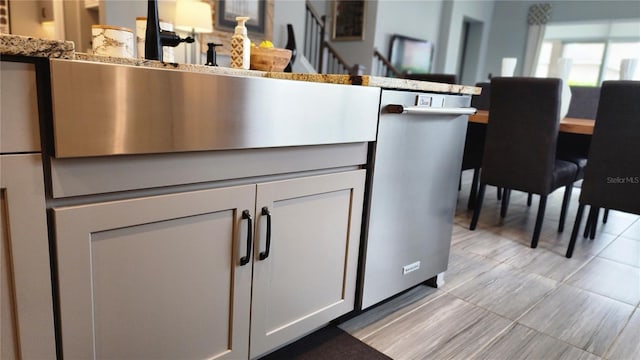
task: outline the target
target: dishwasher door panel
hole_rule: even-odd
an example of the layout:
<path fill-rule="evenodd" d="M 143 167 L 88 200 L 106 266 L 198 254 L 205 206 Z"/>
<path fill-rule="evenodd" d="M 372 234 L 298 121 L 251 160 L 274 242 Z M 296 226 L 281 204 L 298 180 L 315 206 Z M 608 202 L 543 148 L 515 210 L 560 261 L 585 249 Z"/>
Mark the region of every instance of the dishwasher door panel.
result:
<path fill-rule="evenodd" d="M 377 141 L 374 154 L 370 192 L 370 205 L 361 296 L 361 308 L 366 308 L 395 294 L 435 276 L 447 268 L 453 222 L 468 116 L 439 114 L 432 115 L 396 114 L 384 112 L 387 104 L 415 105 L 417 93 L 393 91 L 383 91 Z M 470 96 L 446 95 L 444 107 L 469 106 Z"/>

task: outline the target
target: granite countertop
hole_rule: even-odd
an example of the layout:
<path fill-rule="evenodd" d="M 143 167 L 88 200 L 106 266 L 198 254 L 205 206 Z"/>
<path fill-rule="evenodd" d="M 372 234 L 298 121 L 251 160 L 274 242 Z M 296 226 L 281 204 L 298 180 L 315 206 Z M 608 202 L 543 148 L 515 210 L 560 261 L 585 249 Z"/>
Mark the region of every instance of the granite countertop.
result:
<path fill-rule="evenodd" d="M 75 52 L 74 43 L 69 41 L 48 40 L 16 35 L 0 34 L 0 54 L 9 55 L 60 58 L 76 60 L 158 68 L 233 76 L 246 76 L 336 84 L 370 86 L 391 89 L 438 92 L 460 94 L 480 94 L 481 89 L 473 86 L 449 84 L 365 75 L 359 76 L 332 74 L 314 74 L 270 72 L 188 64 L 167 63 L 153 60 L 111 57 Z"/>
<path fill-rule="evenodd" d="M 49 57 L 53 58 L 74 59 L 75 49 L 74 43 L 70 41 L 48 40 L 25 36 L 4 34 L 0 34 L 0 54 L 5 55 L 30 56 L 33 57 Z"/>

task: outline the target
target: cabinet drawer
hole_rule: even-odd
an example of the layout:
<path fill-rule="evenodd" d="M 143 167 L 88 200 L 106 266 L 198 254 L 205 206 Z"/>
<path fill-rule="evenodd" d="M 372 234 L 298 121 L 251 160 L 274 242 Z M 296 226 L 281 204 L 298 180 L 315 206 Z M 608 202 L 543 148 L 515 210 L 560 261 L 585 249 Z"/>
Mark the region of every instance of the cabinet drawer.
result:
<path fill-rule="evenodd" d="M 23 63 L 2 61 L 0 65 L 2 81 L 1 80 L 0 99 L 0 153 L 31 152 L 40 151 L 39 128 L 36 88 L 35 65 Z"/>

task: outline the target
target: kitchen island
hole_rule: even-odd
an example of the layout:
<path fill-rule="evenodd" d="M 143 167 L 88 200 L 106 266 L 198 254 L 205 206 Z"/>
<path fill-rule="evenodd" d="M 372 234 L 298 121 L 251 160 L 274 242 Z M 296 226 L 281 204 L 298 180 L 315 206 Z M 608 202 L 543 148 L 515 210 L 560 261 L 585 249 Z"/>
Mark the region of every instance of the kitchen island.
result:
<path fill-rule="evenodd" d="M 18 301 L 17 314 L 2 315 L 2 322 L 17 318 L 16 330 L 35 329 L 45 341 L 22 335 L 19 342 L 2 342 L 2 351 L 15 343 L 15 352 L 40 349 L 37 358 L 56 358 L 53 349 L 66 358 L 256 358 L 355 309 L 362 220 L 367 215 L 365 185 L 371 173 L 380 111 L 381 87 L 469 94 L 477 89 L 451 85 L 362 76 L 281 74 L 97 57 L 58 50 L 49 42 L 50 55 L 69 59 L 51 60 L 8 48 L 8 37 L 0 36 L 0 49 L 3 53 L 2 72 L 25 74 L 23 98 L 35 104 L 28 136 L 38 138 L 44 147 L 31 150 L 32 168 L 43 170 L 30 190 L 9 188 L 8 193 L 40 190 L 40 200 L 23 217 L 40 213 L 49 235 L 41 233 L 30 241 L 40 255 L 14 252 L 13 266 L 21 265 L 29 279 L 14 278 L 16 292 L 33 279 L 50 283 L 29 299 L 48 298 L 32 307 L 22 307 L 24 298 L 6 291 L 1 294 Z M 29 269 L 30 264 L 43 262 L 42 254 L 49 254 L 52 272 L 47 268 Z M 2 150 L 3 171 L 7 156 L 23 155 L 24 150 Z M 45 314 L 44 320 L 29 318 L 34 310 Z M 35 41 L 11 37 L 11 45 L 20 48 L 20 41 Z M 4 94 L 2 127 L 16 116 L 5 117 Z M 25 112 L 17 107 L 12 114 Z"/>

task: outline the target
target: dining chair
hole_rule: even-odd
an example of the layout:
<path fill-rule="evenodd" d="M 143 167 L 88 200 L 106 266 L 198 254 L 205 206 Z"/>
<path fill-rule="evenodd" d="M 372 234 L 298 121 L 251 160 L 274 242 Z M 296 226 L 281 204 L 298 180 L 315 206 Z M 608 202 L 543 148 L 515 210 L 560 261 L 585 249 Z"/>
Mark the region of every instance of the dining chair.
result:
<path fill-rule="evenodd" d="M 558 231 L 562 231 L 573 184 L 578 170 L 576 164 L 556 158 L 556 149 L 559 126 L 561 79 L 553 79 L 518 77 L 501 77 L 492 79 L 490 108 L 478 195 L 470 229 L 475 231 L 481 211 L 486 185 L 488 184 L 504 188 L 503 205 L 508 202 L 508 189 L 541 195 L 531 245 L 532 249 L 537 247 L 545 212 L 547 197 L 553 191 L 561 187 L 565 187 Z M 507 212 L 504 205 L 502 211 Z"/>
<path fill-rule="evenodd" d="M 585 206 L 589 205 L 593 208 L 603 208 L 617 210 L 629 213 L 640 214 L 640 159 L 637 154 L 640 141 L 640 81 L 605 81 L 602 85 L 595 125 L 589 152 L 589 161 L 585 171 L 575 222 L 566 254 L 566 258 L 571 258 L 573 253 Z"/>
<path fill-rule="evenodd" d="M 588 135 L 565 133 L 559 133 L 557 151 L 560 159 L 576 163 L 579 167 L 578 179 L 582 179 L 584 175 L 584 167 L 586 166 L 590 143 L 590 136 Z M 600 92 L 600 87 L 572 86 L 571 89 L 572 95 L 567 117 L 593 119 L 597 118 L 596 117 Z"/>
<path fill-rule="evenodd" d="M 469 122 L 467 126 L 467 131 L 465 141 L 461 171 L 469 170 L 473 170 L 473 177 L 467 207 L 469 210 L 474 208 L 477 195 L 478 186 L 486 133 L 486 125 Z M 479 83 L 475 85 L 482 89 L 481 94 L 472 96 L 471 106 L 479 110 L 489 110 L 489 98 L 490 92 L 489 87 L 489 83 Z"/>
<path fill-rule="evenodd" d="M 563 160 L 574 162 L 579 168 L 577 179 L 584 179 L 584 169 L 587 165 L 591 136 L 579 134 L 560 133 L 558 140 L 558 157 Z M 572 97 L 567 116 L 577 118 L 595 119 L 597 112 L 600 93 L 600 87 L 584 86 L 571 86 Z M 594 239 L 597 226 L 597 220 L 599 216 L 599 208 L 591 207 L 587 218 L 587 222 L 584 231 L 584 237 Z M 607 222 L 609 210 L 605 208 L 603 219 L 603 223 Z"/>
<path fill-rule="evenodd" d="M 473 209 L 475 205 L 475 200 L 477 196 L 478 182 L 482 157 L 486 127 L 482 124 L 468 123 L 463 156 L 461 171 L 473 169 L 473 178 L 467 206 L 468 209 Z M 453 74 L 421 73 L 409 73 L 404 75 L 405 79 L 454 84 L 457 84 L 457 76 Z M 484 87 L 481 94 L 483 103 L 488 104 L 488 93 L 484 94 Z M 471 106 L 478 108 L 474 102 L 478 102 L 478 97 L 473 95 Z"/>

